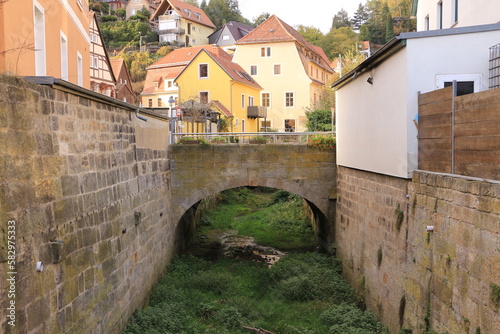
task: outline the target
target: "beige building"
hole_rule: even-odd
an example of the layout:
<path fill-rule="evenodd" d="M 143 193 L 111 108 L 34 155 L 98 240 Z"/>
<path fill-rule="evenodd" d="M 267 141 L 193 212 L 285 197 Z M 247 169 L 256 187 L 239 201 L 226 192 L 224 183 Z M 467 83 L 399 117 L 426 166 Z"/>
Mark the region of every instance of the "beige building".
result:
<path fill-rule="evenodd" d="M 199 46 L 208 44 L 208 36 L 212 34 L 215 30 L 215 26 L 204 12 L 199 8 L 190 5 L 178 0 L 164 0 L 159 6 L 155 13 L 152 15 L 151 20 L 154 24 L 159 36 L 159 43 L 168 43 L 172 45 L 183 46 Z"/>
<path fill-rule="evenodd" d="M 421 31 L 454 28 L 487 24 L 491 24 L 500 22 L 500 1 L 496 0 L 438 0 L 413 0 L 412 14 L 417 17 L 417 30 Z"/>
<path fill-rule="evenodd" d="M 156 11 L 157 7 L 159 1 L 153 0 L 129 0 L 125 8 L 126 10 L 126 19 L 137 14 L 142 8 L 145 8 L 152 14 Z"/>
<path fill-rule="evenodd" d="M 263 88 L 261 92 L 261 105 L 267 108 L 267 120 L 260 120 L 259 127 L 261 131 L 268 127 L 279 131 L 298 132 L 306 131 L 306 121 L 305 108 L 312 108 L 319 100 L 322 88 L 331 78 L 334 70 L 329 66 L 330 62 L 321 48 L 313 46 L 304 39 L 297 31 L 274 15 L 236 42 L 237 47 L 232 60 L 243 67 Z"/>
<path fill-rule="evenodd" d="M 83 0 L 66 1 L 52 0 L 37 0 L 29 1 L 9 0 L 0 2 L 0 73 L 7 73 L 22 76 L 51 76 L 65 80 L 86 88 L 90 88 L 89 68 L 90 64 L 89 49 L 90 45 L 89 30 L 88 2 Z"/>
<path fill-rule="evenodd" d="M 90 45 L 90 57 L 91 61 L 90 66 L 90 86 L 93 91 L 112 97 L 116 97 L 116 87 L 115 89 L 116 80 L 111 66 L 109 57 L 105 47 L 95 13 L 91 11 L 89 15 L 90 23 L 89 31 L 91 44 Z"/>

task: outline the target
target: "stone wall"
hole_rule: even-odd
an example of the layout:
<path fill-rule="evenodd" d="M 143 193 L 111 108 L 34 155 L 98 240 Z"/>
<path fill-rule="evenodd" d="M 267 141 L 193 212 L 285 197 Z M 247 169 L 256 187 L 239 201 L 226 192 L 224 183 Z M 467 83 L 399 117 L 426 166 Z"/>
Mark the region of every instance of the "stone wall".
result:
<path fill-rule="evenodd" d="M 65 88 L 34 85 L 13 77 L 0 76 L 0 171 L 0 267 L 0 333 L 119 333 L 134 310 L 145 302 L 148 292 L 163 271 L 174 251 L 175 235 L 169 219 L 170 209 L 167 152 L 136 147 L 133 109 L 97 99 L 89 92 L 68 92 Z M 7 244 L 9 225 L 15 225 L 15 241 L 16 263 L 10 269 Z M 39 260 L 45 266 L 40 273 L 36 267 Z M 15 327 L 9 324 L 11 314 L 15 315 Z M 15 313 L 7 310 L 15 302 Z M 14 275 L 14 285 L 6 280 Z M 16 298 L 9 297 L 12 290 Z"/>
<path fill-rule="evenodd" d="M 336 189 L 336 161 L 334 152 L 328 152 L 304 145 L 275 144 L 255 145 L 236 144 L 206 145 L 193 145 L 182 144 L 169 146 L 169 156 L 171 160 L 172 197 L 173 221 L 177 221 L 195 204 L 201 200 L 226 189 L 248 186 L 260 186 L 281 189 L 299 195 L 307 201 L 314 213 L 317 225 L 315 229 L 318 233 L 318 239 L 322 246 L 327 246 L 333 236 L 331 225 L 334 216 Z"/>
<path fill-rule="evenodd" d="M 342 259 L 345 276 L 362 296 L 368 307 L 378 315 L 394 334 L 401 328 L 412 328 L 414 333 L 423 333 L 427 329 L 452 333 L 471 333 L 480 328 L 481 333 L 500 333 L 499 310 L 499 296 L 492 291 L 500 285 L 500 182 L 423 172 L 416 172 L 412 181 L 347 168 L 339 166 L 336 230 L 337 255 Z M 433 232 L 427 232 L 427 226 L 433 226 Z"/>

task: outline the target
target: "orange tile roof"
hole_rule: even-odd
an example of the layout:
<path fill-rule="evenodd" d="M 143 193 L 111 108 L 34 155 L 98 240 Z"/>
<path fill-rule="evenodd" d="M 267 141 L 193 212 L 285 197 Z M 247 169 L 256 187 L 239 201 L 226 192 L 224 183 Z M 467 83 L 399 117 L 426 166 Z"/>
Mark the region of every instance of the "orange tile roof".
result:
<path fill-rule="evenodd" d="M 179 48 L 174 50 L 145 69 L 147 70 L 160 67 L 186 65 L 196 56 L 203 46 L 197 46 L 193 47 Z"/>
<path fill-rule="evenodd" d="M 234 117 L 230 110 L 225 107 L 220 101 L 216 100 L 212 100 L 209 104 L 210 109 L 211 108 L 215 108 L 214 107 L 221 111 L 226 117 Z"/>
<path fill-rule="evenodd" d="M 311 44 L 294 29 L 275 15 L 273 15 L 245 36 L 236 42 L 237 45 L 242 44 L 256 44 L 282 42 L 296 42 L 309 51 L 317 56 L 316 63 L 328 72 L 333 72 L 329 64 L 329 60 L 324 52 L 321 48 Z M 302 56 L 303 52 L 299 50 L 304 66 L 307 61 L 306 56 Z"/>
<path fill-rule="evenodd" d="M 164 14 L 167 10 L 172 9 L 180 16 L 185 19 L 190 21 L 199 23 L 208 27 L 215 28 L 216 27 L 202 9 L 188 4 L 178 0 L 163 0 L 163 1 L 152 16 L 150 21 L 153 21 L 159 17 L 159 16 Z M 199 15 L 199 19 L 195 14 L 196 13 Z M 194 13 L 190 15 L 188 13 Z"/>
<path fill-rule="evenodd" d="M 178 66 L 176 67 L 166 67 L 149 70 L 147 72 L 144 88 L 142 94 L 148 94 L 153 93 L 156 91 L 160 91 L 160 92 L 164 91 L 164 79 L 172 79 L 176 77 L 182 70 L 186 66 Z M 158 89 L 155 89 L 154 83 L 158 81 Z"/>
<path fill-rule="evenodd" d="M 258 89 L 263 89 L 239 64 L 232 62 L 232 56 L 215 44 L 213 45 L 203 47 L 203 51 L 207 52 L 214 60 L 232 79 L 241 83 L 254 87 Z"/>

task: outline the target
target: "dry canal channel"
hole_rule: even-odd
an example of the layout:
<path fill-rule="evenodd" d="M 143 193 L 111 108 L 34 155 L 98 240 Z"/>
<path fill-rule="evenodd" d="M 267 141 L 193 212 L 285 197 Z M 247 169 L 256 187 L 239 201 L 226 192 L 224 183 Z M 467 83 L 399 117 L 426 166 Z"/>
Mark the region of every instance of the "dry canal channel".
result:
<path fill-rule="evenodd" d="M 123 333 L 184 333 L 188 334 L 205 333 L 295 333 L 299 334 L 352 333 L 388 333 L 381 323 L 369 312 L 364 310 L 363 304 L 341 275 L 341 266 L 336 259 L 323 252 L 318 251 L 309 215 L 301 198 L 286 192 L 267 188 L 239 188 L 220 193 L 217 207 L 203 213 L 198 224 L 198 230 L 185 253 L 175 258 L 167 270 L 166 276 L 151 292 L 149 304 L 143 309 L 137 310 Z"/>

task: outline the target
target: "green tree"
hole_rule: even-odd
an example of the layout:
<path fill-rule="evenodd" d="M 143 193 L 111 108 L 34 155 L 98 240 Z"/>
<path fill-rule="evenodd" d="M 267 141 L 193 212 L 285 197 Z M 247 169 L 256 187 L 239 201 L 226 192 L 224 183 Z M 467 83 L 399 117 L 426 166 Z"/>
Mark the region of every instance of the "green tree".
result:
<path fill-rule="evenodd" d="M 332 131 L 332 114 L 331 109 L 325 110 L 327 109 L 319 109 L 312 111 L 306 111 L 306 115 L 307 119 L 306 123 L 307 131 L 313 132 L 318 131 Z"/>
<path fill-rule="evenodd" d="M 361 3 L 360 3 L 356 12 L 354 15 L 353 19 L 351 21 L 352 25 L 354 28 L 359 30 L 362 25 L 366 23 L 366 22 L 369 18 L 369 14 L 365 6 Z"/>
<path fill-rule="evenodd" d="M 317 28 L 312 26 L 308 26 L 298 25 L 297 30 L 301 36 L 305 38 L 307 41 L 314 45 L 317 45 L 324 37 L 324 36 L 321 31 Z"/>
<path fill-rule="evenodd" d="M 371 41 L 371 36 L 370 32 L 369 27 L 367 24 L 363 24 L 360 28 L 359 36 L 358 37 L 360 41 Z"/>
<path fill-rule="evenodd" d="M 385 39 L 384 41 L 385 43 L 392 39 L 395 35 L 394 34 L 394 30 L 393 19 L 388 6 L 386 2 L 383 9 L 382 16 L 385 22 Z"/>
<path fill-rule="evenodd" d="M 120 8 L 116 10 L 116 15 L 119 19 L 124 20 L 126 16 L 126 9 L 122 8 Z"/>
<path fill-rule="evenodd" d="M 197 0 L 183 0 L 183 2 L 198 8 L 201 6 L 199 5 Z"/>
<path fill-rule="evenodd" d="M 209 4 L 205 7 L 204 11 L 210 19 L 217 27 L 221 27 L 225 24 L 230 21 L 235 21 L 243 23 L 250 24 L 250 23 L 247 19 L 243 18 L 239 9 L 239 5 L 237 0 L 210 0 Z"/>
<path fill-rule="evenodd" d="M 351 25 L 351 21 L 348 15 L 347 11 L 342 8 L 333 18 L 332 27 L 332 29 L 337 29 L 343 27 L 350 27 Z"/>
<path fill-rule="evenodd" d="M 258 16 L 257 17 L 253 19 L 253 26 L 257 27 L 258 26 L 266 20 L 271 16 L 271 14 L 267 12 L 264 12 Z"/>
<path fill-rule="evenodd" d="M 349 51 L 357 50 L 358 46 L 357 45 L 358 40 L 357 35 L 352 28 L 348 27 L 342 27 L 338 29 L 333 29 L 320 40 L 318 44 L 325 52 L 329 59 L 334 59 L 340 54 L 344 54 Z"/>

